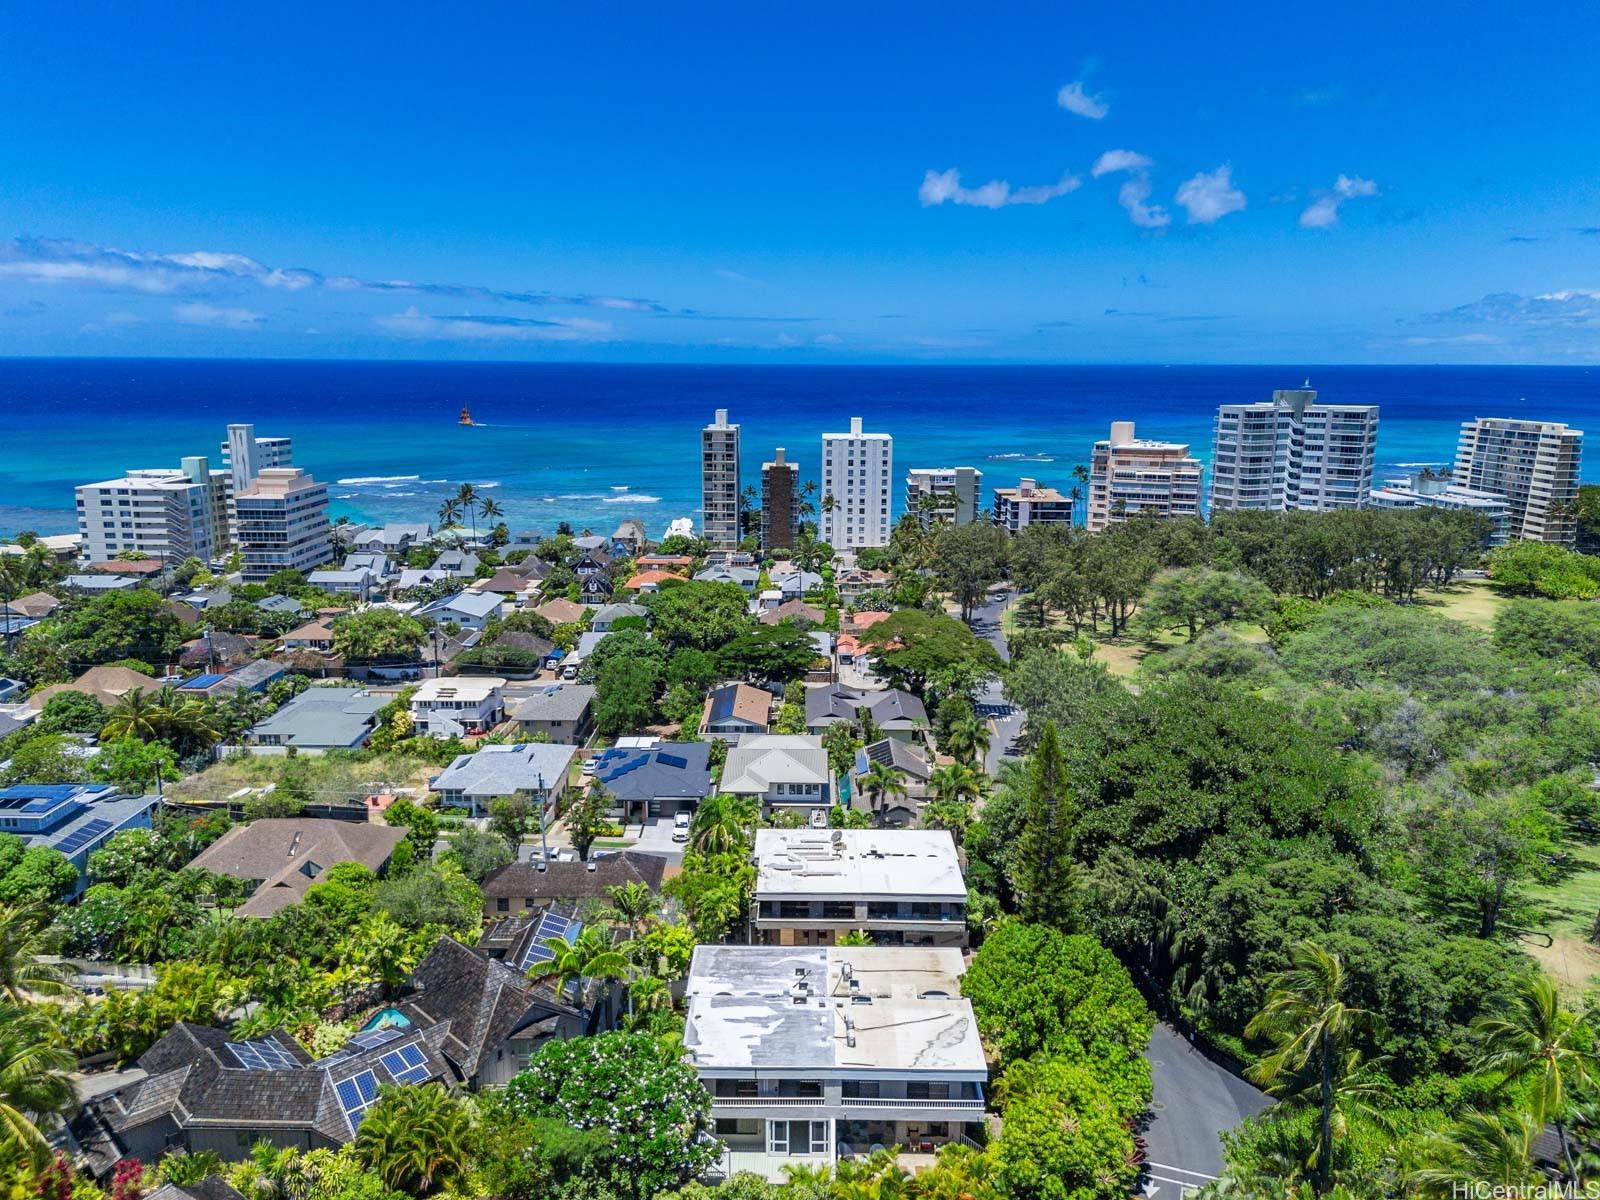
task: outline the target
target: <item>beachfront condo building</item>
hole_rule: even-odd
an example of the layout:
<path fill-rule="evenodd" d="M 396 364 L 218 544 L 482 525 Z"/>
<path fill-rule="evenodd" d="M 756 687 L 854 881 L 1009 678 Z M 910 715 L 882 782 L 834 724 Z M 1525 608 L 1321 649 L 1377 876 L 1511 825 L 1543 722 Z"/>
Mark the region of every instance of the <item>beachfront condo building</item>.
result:
<path fill-rule="evenodd" d="M 237 515 L 233 505 L 233 497 L 251 486 L 262 469 L 292 467 L 292 439 L 285 437 L 257 437 L 252 423 L 230 423 L 227 428 L 227 436 L 220 446 L 226 489 L 226 520 L 229 543 L 237 543 Z"/>
<path fill-rule="evenodd" d="M 292 569 L 305 574 L 334 559 L 335 551 L 328 518 L 328 489 L 303 470 L 286 467 L 260 468 L 249 488 L 234 494 L 237 546 L 243 558 L 242 572 L 245 583 L 262 583 L 279 570 Z"/>
<path fill-rule="evenodd" d="M 1393 509 L 1435 508 L 1444 510 L 1474 512 L 1486 518 L 1487 526 L 1484 542 L 1485 547 L 1504 546 L 1509 539 L 1510 517 L 1508 501 L 1504 495 L 1471 489 L 1457 484 L 1448 472 L 1425 471 L 1387 479 L 1371 493 L 1371 507 Z"/>
<path fill-rule="evenodd" d="M 983 472 L 971 467 L 911 469 L 906 478 L 905 511 L 915 515 L 924 530 L 931 529 L 935 523 L 962 525 L 975 522 L 978 518 Z"/>
<path fill-rule="evenodd" d="M 792 549 L 798 536 L 801 498 L 797 464 L 787 461 L 784 447 L 777 447 L 773 460 L 761 464 L 761 521 L 760 542 L 763 553 Z"/>
<path fill-rule="evenodd" d="M 1377 406 L 1318 404 L 1316 392 L 1308 388 L 1274 391 L 1272 401 L 1221 405 L 1217 411 L 1210 505 L 1213 511 L 1244 509 L 1326 511 L 1370 506 L 1379 415 Z"/>
<path fill-rule="evenodd" d="M 1201 511 L 1202 464 L 1191 455 L 1188 444 L 1136 438 L 1134 421 L 1112 422 L 1109 438 L 1095 442 L 1092 452 L 1086 528 L 1095 533 L 1140 514 L 1151 514 L 1157 517 L 1198 517 Z"/>
<path fill-rule="evenodd" d="M 740 425 L 728 421 L 728 409 L 717 409 L 714 422 L 702 429 L 702 497 L 704 537 L 716 548 L 733 548 L 741 541 L 740 514 Z"/>
<path fill-rule="evenodd" d="M 1041 486 L 1036 479 L 1023 477 L 1016 488 L 996 488 L 994 495 L 993 521 L 1012 535 L 1031 525 L 1058 525 L 1070 527 L 1074 520 L 1074 498 L 1054 488 Z"/>
<path fill-rule="evenodd" d="M 822 438 L 822 539 L 839 551 L 888 545 L 891 531 L 893 467 L 893 438 L 887 433 L 864 433 L 862 417 L 852 417 L 849 433 L 825 433 Z"/>
<path fill-rule="evenodd" d="M 85 559 L 90 562 L 107 562 L 126 552 L 176 565 L 191 556 L 207 562 L 221 553 L 227 542 L 226 473 L 210 471 L 206 457 L 185 457 L 178 469 L 133 469 L 120 478 L 82 485 L 75 489 L 77 519 Z"/>
<path fill-rule="evenodd" d="M 1453 480 L 1460 487 L 1503 495 L 1508 502 L 1511 538 L 1572 544 L 1576 534 L 1575 503 L 1578 489 L 1583 433 L 1562 423 L 1482 417 L 1463 423 L 1458 445 Z"/>

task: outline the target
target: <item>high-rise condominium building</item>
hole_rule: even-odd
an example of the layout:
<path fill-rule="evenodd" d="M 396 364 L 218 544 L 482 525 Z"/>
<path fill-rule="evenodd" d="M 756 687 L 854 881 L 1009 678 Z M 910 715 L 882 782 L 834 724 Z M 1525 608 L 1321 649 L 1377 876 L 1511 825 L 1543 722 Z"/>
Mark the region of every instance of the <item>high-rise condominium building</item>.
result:
<path fill-rule="evenodd" d="M 702 429 L 702 499 L 704 536 L 713 546 L 725 548 L 736 546 L 741 539 L 740 518 L 740 425 L 728 423 L 728 409 L 717 409 L 714 422 Z"/>
<path fill-rule="evenodd" d="M 128 551 L 174 564 L 192 556 L 206 563 L 221 552 L 226 540 L 226 490 L 222 473 L 210 471 L 206 457 L 186 457 L 178 469 L 134 469 L 121 478 L 76 487 L 76 513 L 86 560 L 105 563 Z"/>
<path fill-rule="evenodd" d="M 292 440 L 287 437 L 257 437 L 252 423 L 229 423 L 227 437 L 220 445 L 225 478 L 227 541 L 236 542 L 237 519 L 232 497 L 250 487 L 262 469 L 292 467 Z"/>
<path fill-rule="evenodd" d="M 1509 506 L 1511 538 L 1571 544 L 1576 534 L 1575 504 L 1579 478 L 1583 433 L 1562 423 L 1480 417 L 1462 424 L 1453 478 L 1457 486 L 1504 495 Z"/>
<path fill-rule="evenodd" d="M 892 436 L 886 433 L 863 433 L 862 418 L 852 417 L 850 433 L 825 433 L 822 438 L 822 539 L 840 551 L 888 545 L 891 529 L 893 467 L 892 462 Z"/>
<path fill-rule="evenodd" d="M 1144 512 L 1164 517 L 1200 516 L 1202 464 L 1191 455 L 1187 444 L 1136 438 L 1133 421 L 1112 422 L 1109 438 L 1095 442 L 1092 452 L 1086 528 L 1095 533 Z"/>
<path fill-rule="evenodd" d="M 797 464 L 786 461 L 784 447 L 777 447 L 773 461 L 762 463 L 761 486 L 761 549 L 765 552 L 793 549 L 799 531 L 799 509 L 800 501 Z"/>
<path fill-rule="evenodd" d="M 298 468 L 261 468 L 249 488 L 233 496 L 237 522 L 237 544 L 243 559 L 242 577 L 246 583 L 263 582 L 275 572 L 287 568 L 306 573 L 335 558 L 328 518 L 328 487 Z"/>
<path fill-rule="evenodd" d="M 1220 405 L 1216 417 L 1211 497 L 1212 511 L 1240 509 L 1325 511 L 1369 506 L 1372 487 L 1379 412 L 1377 406 L 1318 404 L 1314 389 L 1275 390 L 1271 402 Z"/>
<path fill-rule="evenodd" d="M 993 521 L 1013 535 L 1029 525 L 1041 524 L 1072 526 L 1074 518 L 1074 502 L 1072 497 L 1054 488 L 1041 486 L 1035 479 L 1024 477 L 1016 488 L 995 488 Z"/>
<path fill-rule="evenodd" d="M 905 503 L 906 511 L 915 514 L 924 529 L 930 529 L 935 522 L 962 525 L 977 521 L 981 492 L 982 472 L 972 467 L 913 469 L 907 473 Z"/>

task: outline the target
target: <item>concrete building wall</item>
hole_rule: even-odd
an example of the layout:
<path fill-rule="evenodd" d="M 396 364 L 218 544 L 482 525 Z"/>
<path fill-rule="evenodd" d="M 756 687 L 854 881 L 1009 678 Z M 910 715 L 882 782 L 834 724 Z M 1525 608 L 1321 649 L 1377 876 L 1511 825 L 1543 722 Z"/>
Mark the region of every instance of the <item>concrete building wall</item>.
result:
<path fill-rule="evenodd" d="M 785 460 L 785 448 L 778 447 L 773 461 L 763 463 L 761 485 L 761 549 L 765 552 L 792 549 L 798 534 L 801 498 L 799 493 L 798 466 Z"/>
<path fill-rule="evenodd" d="M 887 545 L 892 528 L 893 438 L 885 433 L 864 433 L 862 418 L 854 417 L 849 433 L 829 433 L 822 436 L 823 496 L 821 519 L 823 540 L 840 551 Z"/>
<path fill-rule="evenodd" d="M 1461 487 L 1504 495 L 1508 506 L 1510 537 L 1571 545 L 1576 538 L 1576 522 L 1572 507 L 1576 499 L 1581 461 L 1583 432 L 1560 423 L 1490 418 L 1477 418 L 1462 425 L 1452 482 Z"/>
<path fill-rule="evenodd" d="M 740 426 L 729 422 L 727 409 L 718 409 L 713 423 L 702 429 L 702 487 L 703 529 L 705 538 L 715 546 L 727 548 L 737 545 L 740 540 L 739 518 L 740 496 Z"/>
<path fill-rule="evenodd" d="M 1109 438 L 1096 442 L 1091 453 L 1091 470 L 1086 524 L 1090 532 L 1098 532 L 1144 512 L 1163 518 L 1201 515 L 1202 469 L 1200 462 L 1191 455 L 1187 444 L 1137 439 L 1133 422 L 1121 421 L 1112 423 Z"/>

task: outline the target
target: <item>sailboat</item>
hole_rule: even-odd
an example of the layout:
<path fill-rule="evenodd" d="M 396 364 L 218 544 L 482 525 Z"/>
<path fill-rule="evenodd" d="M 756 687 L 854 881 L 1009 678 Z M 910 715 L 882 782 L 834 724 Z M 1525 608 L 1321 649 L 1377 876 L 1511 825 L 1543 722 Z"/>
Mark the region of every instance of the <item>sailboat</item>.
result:
<path fill-rule="evenodd" d="M 458 420 L 460 426 L 474 427 L 475 423 L 467 406 L 462 406 Z"/>

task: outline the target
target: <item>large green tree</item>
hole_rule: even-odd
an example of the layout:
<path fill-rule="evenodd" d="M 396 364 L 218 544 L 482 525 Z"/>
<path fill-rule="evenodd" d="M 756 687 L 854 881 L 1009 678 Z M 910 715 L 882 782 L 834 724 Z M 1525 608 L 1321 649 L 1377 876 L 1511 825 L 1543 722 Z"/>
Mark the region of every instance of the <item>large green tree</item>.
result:
<path fill-rule="evenodd" d="M 1080 900 L 1073 851 L 1075 806 L 1055 725 L 1046 724 L 1029 758 L 1029 783 L 1024 807 L 1022 831 L 1015 862 L 1016 884 L 1023 920 L 1072 932 L 1080 922 Z"/>

